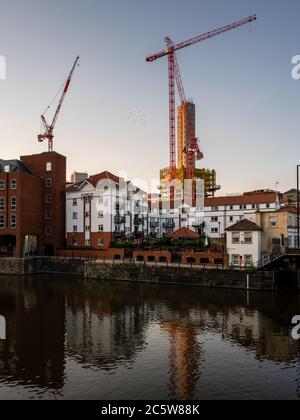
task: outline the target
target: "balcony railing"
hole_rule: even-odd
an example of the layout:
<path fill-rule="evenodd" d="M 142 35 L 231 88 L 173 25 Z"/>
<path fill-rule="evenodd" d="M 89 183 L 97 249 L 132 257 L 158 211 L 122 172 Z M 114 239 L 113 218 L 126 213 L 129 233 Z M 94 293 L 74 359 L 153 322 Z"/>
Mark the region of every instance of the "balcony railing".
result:
<path fill-rule="evenodd" d="M 143 219 L 139 218 L 135 218 L 134 221 L 134 225 L 137 226 L 144 224 L 143 223 Z"/>
<path fill-rule="evenodd" d="M 198 222 L 197 220 L 193 222 L 192 225 L 193 227 L 198 228 L 204 228 L 205 226 L 205 222 L 199 221 Z"/>
<path fill-rule="evenodd" d="M 150 227 L 153 228 L 158 228 L 159 226 L 159 222 L 150 222 Z"/>
<path fill-rule="evenodd" d="M 165 222 L 167 223 L 163 223 L 163 228 L 168 229 L 174 229 L 175 227 L 175 222 Z"/>
<path fill-rule="evenodd" d="M 116 239 L 120 239 L 124 237 L 125 235 L 124 231 L 116 231 L 115 230 L 114 235 Z"/>
<path fill-rule="evenodd" d="M 127 217 L 118 215 L 114 217 L 114 223 L 116 224 L 120 224 L 118 225 L 126 223 L 126 218 Z"/>

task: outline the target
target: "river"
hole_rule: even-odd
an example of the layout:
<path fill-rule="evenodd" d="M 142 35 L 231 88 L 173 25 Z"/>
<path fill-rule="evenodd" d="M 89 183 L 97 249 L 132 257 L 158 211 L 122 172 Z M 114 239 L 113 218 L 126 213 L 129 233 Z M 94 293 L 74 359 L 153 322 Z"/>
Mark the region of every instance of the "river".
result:
<path fill-rule="evenodd" d="M 183 399 L 300 399 L 300 341 L 293 340 L 291 333 L 291 321 L 294 315 L 300 314 L 300 295 L 255 292 L 163 285 L 87 281 L 65 277 L 34 276 L 26 278 L 0 277 L 0 399 Z"/>

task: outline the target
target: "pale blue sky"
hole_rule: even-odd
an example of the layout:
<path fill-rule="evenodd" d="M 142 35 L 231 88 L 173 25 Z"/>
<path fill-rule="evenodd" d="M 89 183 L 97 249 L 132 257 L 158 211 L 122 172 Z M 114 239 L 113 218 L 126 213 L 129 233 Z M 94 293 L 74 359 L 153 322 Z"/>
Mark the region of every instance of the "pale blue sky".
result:
<path fill-rule="evenodd" d="M 145 56 L 163 49 L 166 34 L 177 42 L 256 13 L 259 19 L 256 23 L 182 50 L 178 56 L 187 95 L 195 101 L 197 108 L 197 133 L 205 154 L 201 166 L 216 169 L 223 194 L 257 188 L 274 187 L 278 180 L 282 191 L 295 185 L 295 164 L 300 162 L 299 130 L 300 82 L 291 79 L 292 57 L 300 52 L 300 31 L 299 27 L 300 5 L 299 0 L 187 0 L 183 1 L 109 0 L 0 0 L 0 55 L 5 55 L 7 62 L 7 80 L 0 80 L 0 114 L 1 158 L 15 158 L 22 154 L 46 151 L 46 144 L 39 144 L 36 139 L 40 126 L 40 116 L 61 85 L 77 54 L 81 55 L 81 64 L 75 75 L 70 92 L 66 100 L 55 131 L 55 150 L 67 156 L 69 173 L 74 169 L 95 173 L 106 169 L 117 173 L 119 169 L 128 171 L 130 178 L 157 178 L 159 169 L 168 165 L 168 120 L 167 65 L 166 58 L 153 63 L 145 63 Z"/>

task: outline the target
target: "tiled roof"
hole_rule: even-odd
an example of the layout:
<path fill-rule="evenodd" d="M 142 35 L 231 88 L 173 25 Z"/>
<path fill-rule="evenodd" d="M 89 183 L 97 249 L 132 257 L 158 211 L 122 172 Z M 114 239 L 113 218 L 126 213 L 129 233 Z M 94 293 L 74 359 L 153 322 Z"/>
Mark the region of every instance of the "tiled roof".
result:
<path fill-rule="evenodd" d="M 199 238 L 199 234 L 198 234 L 191 230 L 185 227 L 182 228 L 170 234 L 169 237 L 173 239 L 178 238 L 194 239 Z"/>
<path fill-rule="evenodd" d="M 226 231 L 262 231 L 263 229 L 255 223 L 247 219 L 243 219 L 245 220 L 240 221 L 226 229 Z"/>
<path fill-rule="evenodd" d="M 14 173 L 19 172 L 26 173 L 32 175 L 33 175 L 33 172 L 31 170 L 23 161 L 19 160 L 4 160 L 0 159 L 0 173 L 6 172 L 5 171 L 5 166 L 8 165 L 10 166 L 10 172 Z"/>
<path fill-rule="evenodd" d="M 281 212 L 285 212 L 298 214 L 297 213 L 297 208 L 293 206 L 287 206 L 283 207 L 279 210 L 277 211 Z"/>
<path fill-rule="evenodd" d="M 247 194 L 235 196 L 228 196 L 209 198 L 205 198 L 205 207 L 215 206 L 234 205 L 258 204 L 267 203 L 265 204 L 275 203 L 277 200 L 277 196 L 276 192 L 268 192 L 266 193 L 261 193 Z"/>

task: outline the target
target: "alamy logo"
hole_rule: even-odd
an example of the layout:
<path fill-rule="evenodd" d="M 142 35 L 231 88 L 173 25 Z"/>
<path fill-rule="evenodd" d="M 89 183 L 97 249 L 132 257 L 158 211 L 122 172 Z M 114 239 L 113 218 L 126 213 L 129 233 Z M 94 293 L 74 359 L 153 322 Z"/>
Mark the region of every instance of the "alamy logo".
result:
<path fill-rule="evenodd" d="M 295 325 L 295 326 L 292 331 L 292 338 L 295 340 L 300 340 L 300 315 L 296 315 L 298 316 L 294 316 L 292 320 L 292 324 Z"/>
<path fill-rule="evenodd" d="M 299 80 L 300 78 L 300 55 L 295 55 L 292 59 L 292 64 L 294 64 L 295 65 L 292 70 L 292 78 L 295 80 Z"/>
<path fill-rule="evenodd" d="M 4 56 L 0 55 L 0 80 L 5 80 L 6 78 L 6 60 Z"/>
<path fill-rule="evenodd" d="M 6 321 L 4 317 L 0 315 L 0 340 L 5 340 L 6 338 Z"/>

